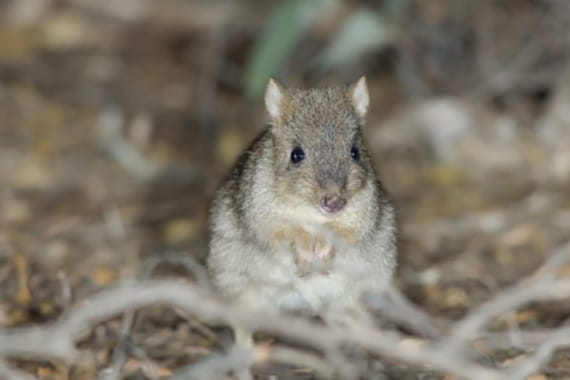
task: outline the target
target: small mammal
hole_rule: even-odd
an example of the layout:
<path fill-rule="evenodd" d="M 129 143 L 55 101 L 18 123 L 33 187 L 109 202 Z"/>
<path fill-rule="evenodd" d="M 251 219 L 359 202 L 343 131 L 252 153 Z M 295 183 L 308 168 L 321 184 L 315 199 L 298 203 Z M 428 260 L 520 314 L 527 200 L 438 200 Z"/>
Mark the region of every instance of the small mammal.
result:
<path fill-rule="evenodd" d="M 211 231 L 210 250 L 207 264 L 213 283 L 222 296 L 238 305 L 271 313 L 298 313 L 323 316 L 335 314 L 360 314 L 362 310 L 359 299 L 363 290 L 379 291 L 391 281 L 396 262 L 394 210 L 386 192 L 377 176 L 364 144 L 361 129 L 368 109 L 369 99 L 365 77 L 348 87 L 302 90 L 285 88 L 272 79 L 266 85 L 265 102 L 270 122 L 241 156 L 217 192 L 211 211 L 210 227 Z"/>

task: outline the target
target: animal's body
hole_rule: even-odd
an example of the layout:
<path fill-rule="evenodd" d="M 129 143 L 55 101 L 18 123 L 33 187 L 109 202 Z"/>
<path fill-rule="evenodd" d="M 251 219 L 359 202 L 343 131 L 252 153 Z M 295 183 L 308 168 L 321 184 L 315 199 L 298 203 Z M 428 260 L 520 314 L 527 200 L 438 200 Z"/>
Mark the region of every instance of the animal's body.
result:
<path fill-rule="evenodd" d="M 385 190 L 379 181 L 363 142 L 361 129 L 368 107 L 368 93 L 365 81 L 362 77 L 357 83 L 347 88 L 300 90 L 284 89 L 272 79 L 267 86 L 265 100 L 271 123 L 244 152 L 218 191 L 211 212 L 211 236 L 208 268 L 215 286 L 222 296 L 238 305 L 274 313 L 291 312 L 322 316 L 332 313 L 358 313 L 362 311 L 359 300 L 362 291 L 381 291 L 391 280 L 396 263 L 394 211 Z"/>

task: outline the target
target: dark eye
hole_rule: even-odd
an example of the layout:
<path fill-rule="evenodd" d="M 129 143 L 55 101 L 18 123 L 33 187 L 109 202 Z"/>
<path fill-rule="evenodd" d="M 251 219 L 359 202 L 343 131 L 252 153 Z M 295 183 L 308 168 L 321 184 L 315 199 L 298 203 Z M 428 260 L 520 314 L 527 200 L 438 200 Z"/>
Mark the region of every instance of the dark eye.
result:
<path fill-rule="evenodd" d="M 291 160 L 294 164 L 298 164 L 299 163 L 305 158 L 305 154 L 302 148 L 298 147 L 296 147 L 292 150 L 291 155 Z"/>
<path fill-rule="evenodd" d="M 360 158 L 360 151 L 357 146 L 353 146 L 350 151 L 351 158 L 355 161 L 358 161 Z"/>

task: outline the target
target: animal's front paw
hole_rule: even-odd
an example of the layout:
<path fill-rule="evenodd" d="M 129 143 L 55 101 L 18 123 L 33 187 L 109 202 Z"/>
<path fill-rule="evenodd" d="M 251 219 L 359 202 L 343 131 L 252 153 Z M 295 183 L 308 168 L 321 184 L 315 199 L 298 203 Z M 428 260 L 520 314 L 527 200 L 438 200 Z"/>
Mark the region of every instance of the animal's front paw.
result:
<path fill-rule="evenodd" d="M 314 254 L 314 238 L 310 233 L 303 229 L 299 228 L 295 233 L 295 236 L 293 242 L 293 249 L 295 253 L 295 262 L 297 266 L 298 274 L 301 276 L 305 276 L 312 272 L 313 268 Z"/>
<path fill-rule="evenodd" d="M 297 266 L 298 272 L 300 276 L 305 276 L 311 273 L 328 273 L 332 266 L 332 262 L 334 255 L 334 246 L 326 239 L 324 235 L 314 235 L 303 229 L 300 229 L 296 232 L 293 247 L 295 254 L 295 261 Z"/>
<path fill-rule="evenodd" d="M 318 271 L 321 273 L 328 273 L 331 269 L 334 256 L 335 252 L 334 246 L 322 235 L 317 235 L 315 240 L 314 251 L 313 266 L 313 270 Z"/>

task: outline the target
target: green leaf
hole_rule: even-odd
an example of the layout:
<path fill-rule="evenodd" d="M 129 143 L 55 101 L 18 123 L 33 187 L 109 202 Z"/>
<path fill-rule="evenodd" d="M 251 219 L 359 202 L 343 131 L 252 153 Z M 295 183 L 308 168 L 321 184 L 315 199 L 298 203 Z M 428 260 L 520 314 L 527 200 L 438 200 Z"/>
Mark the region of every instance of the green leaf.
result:
<path fill-rule="evenodd" d="M 264 32 L 258 41 L 249 61 L 246 74 L 246 92 L 249 97 L 257 97 L 261 95 L 268 78 L 278 72 L 282 64 L 286 62 L 296 44 L 305 31 L 310 22 L 318 15 L 318 11 L 323 4 L 331 3 L 331 0 L 291 0 L 284 3 L 274 11 Z"/>

